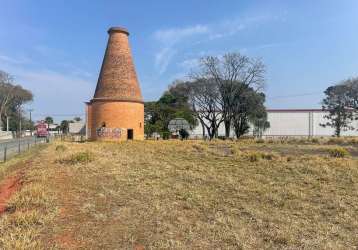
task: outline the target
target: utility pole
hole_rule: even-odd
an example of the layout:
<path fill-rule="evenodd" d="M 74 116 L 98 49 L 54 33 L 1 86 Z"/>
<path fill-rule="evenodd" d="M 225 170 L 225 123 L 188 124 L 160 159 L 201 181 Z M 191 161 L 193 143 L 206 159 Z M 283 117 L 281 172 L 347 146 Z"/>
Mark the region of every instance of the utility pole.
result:
<path fill-rule="evenodd" d="M 21 110 L 19 108 L 19 138 L 21 138 L 22 128 L 21 114 Z"/>
<path fill-rule="evenodd" d="M 30 123 L 30 134 L 32 137 L 32 128 L 33 130 L 32 121 L 32 111 L 34 111 L 34 109 L 28 109 L 29 113 Z"/>

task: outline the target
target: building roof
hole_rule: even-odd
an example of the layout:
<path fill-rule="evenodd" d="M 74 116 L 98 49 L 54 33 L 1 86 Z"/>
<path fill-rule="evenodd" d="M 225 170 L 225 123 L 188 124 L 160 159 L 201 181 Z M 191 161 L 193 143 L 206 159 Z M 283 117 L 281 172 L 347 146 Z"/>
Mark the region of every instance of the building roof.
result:
<path fill-rule="evenodd" d="M 322 112 L 325 110 L 321 109 L 267 109 L 267 112 Z"/>

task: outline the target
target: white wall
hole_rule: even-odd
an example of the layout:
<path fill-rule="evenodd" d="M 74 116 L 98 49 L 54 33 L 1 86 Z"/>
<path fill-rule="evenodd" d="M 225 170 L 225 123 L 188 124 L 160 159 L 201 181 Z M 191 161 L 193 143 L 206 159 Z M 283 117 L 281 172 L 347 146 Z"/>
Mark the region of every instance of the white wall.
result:
<path fill-rule="evenodd" d="M 264 135 L 269 136 L 302 136 L 309 135 L 309 112 L 268 112 L 268 120 L 270 123 L 270 128 L 265 131 Z"/>
<path fill-rule="evenodd" d="M 265 131 L 264 136 L 272 137 L 277 136 L 332 136 L 334 133 L 334 129 L 330 127 L 323 127 L 319 125 L 328 122 L 324 117 L 327 113 L 321 110 L 268 110 L 268 120 L 270 123 L 270 128 Z M 202 138 L 202 127 L 199 121 L 199 125 L 193 129 L 190 133 L 191 138 Z M 356 129 L 352 131 L 343 131 L 341 136 L 358 136 L 358 121 L 354 121 L 352 124 Z M 225 136 L 225 128 L 223 122 L 219 128 L 218 132 L 219 136 Z M 231 129 L 231 137 L 234 137 L 234 133 Z M 253 134 L 250 131 L 249 134 Z"/>

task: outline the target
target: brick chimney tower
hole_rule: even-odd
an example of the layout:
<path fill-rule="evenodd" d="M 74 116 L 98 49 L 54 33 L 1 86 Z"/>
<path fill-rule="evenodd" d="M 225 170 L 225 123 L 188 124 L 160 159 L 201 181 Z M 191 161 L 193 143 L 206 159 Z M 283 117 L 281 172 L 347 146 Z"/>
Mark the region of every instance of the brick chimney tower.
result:
<path fill-rule="evenodd" d="M 109 38 L 95 92 L 93 99 L 87 103 L 87 135 L 89 139 L 94 140 L 118 141 L 123 140 L 144 140 L 144 105 L 132 57 L 128 39 L 129 33 L 126 29 L 118 27 L 113 27 L 108 30 Z"/>

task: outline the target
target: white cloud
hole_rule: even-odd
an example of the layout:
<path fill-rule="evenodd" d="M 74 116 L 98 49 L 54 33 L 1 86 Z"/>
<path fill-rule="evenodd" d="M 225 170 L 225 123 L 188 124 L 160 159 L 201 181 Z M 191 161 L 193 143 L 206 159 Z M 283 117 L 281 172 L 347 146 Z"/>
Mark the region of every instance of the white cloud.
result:
<path fill-rule="evenodd" d="M 194 26 L 182 28 L 174 28 L 163 30 L 159 30 L 155 32 L 154 37 L 159 41 L 167 45 L 168 44 L 174 44 L 186 38 L 196 35 L 200 35 L 209 33 L 209 29 L 207 26 L 201 25 L 196 25 Z"/>
<path fill-rule="evenodd" d="M 160 74 L 163 74 L 166 70 L 172 58 L 176 53 L 176 52 L 173 48 L 169 47 L 163 47 L 155 56 L 155 65 Z"/>
<path fill-rule="evenodd" d="M 205 25 L 196 25 L 188 27 L 180 28 L 172 28 L 163 30 L 159 30 L 155 32 L 153 36 L 160 44 L 160 49 L 155 55 L 155 66 L 160 75 L 164 73 L 169 65 L 172 59 L 177 52 L 176 46 L 186 40 L 188 40 L 194 37 L 202 37 L 204 36 L 203 40 L 198 42 L 199 43 L 209 40 L 215 40 L 234 35 L 246 27 L 242 24 L 241 24 L 236 21 L 224 21 L 219 24 Z"/>
<path fill-rule="evenodd" d="M 181 28 L 174 28 L 163 30 L 159 30 L 154 33 L 154 38 L 160 43 L 161 49 L 156 53 L 155 58 L 155 66 L 159 73 L 162 74 L 166 71 L 169 64 L 171 60 L 177 52 L 175 48 L 176 44 L 181 42 L 186 39 L 188 39 L 194 36 L 201 35 L 209 33 L 209 27 L 202 25 L 194 25 L 196 26 Z"/>
<path fill-rule="evenodd" d="M 239 23 L 241 21 L 236 20 L 234 21 L 226 21 L 218 25 L 217 31 L 209 36 L 209 40 L 213 40 L 220 39 L 231 36 L 235 35 L 246 28 L 246 25 Z"/>
<path fill-rule="evenodd" d="M 271 21 L 281 21 L 277 16 L 265 14 L 266 15 L 261 15 L 219 20 L 221 21 L 205 24 L 199 24 L 187 27 L 165 29 L 154 32 L 153 37 L 159 44 L 160 49 L 158 51 L 155 55 L 155 66 L 159 74 L 163 74 L 166 70 L 174 56 L 179 53 L 179 47 L 184 43 L 191 43 L 192 45 L 196 45 L 222 39 L 236 35 L 244 30 L 259 24 L 265 23 Z M 196 41 L 192 41 L 195 37 Z"/>
<path fill-rule="evenodd" d="M 35 68 L 30 64 L 25 64 L 21 65 L 17 63 L 18 59 L 4 60 L 0 60 L 0 68 L 14 76 L 17 83 L 30 90 L 34 95 L 34 102 L 28 106 L 34 107 L 34 119 L 39 119 L 44 117 L 37 117 L 36 114 L 65 114 L 84 113 L 85 107 L 84 102 L 89 100 L 93 93 L 94 87 L 94 82 L 70 70 L 63 72 L 55 71 L 47 68 L 43 69 Z M 66 117 L 57 117 L 53 117 L 58 120 L 68 118 Z"/>

